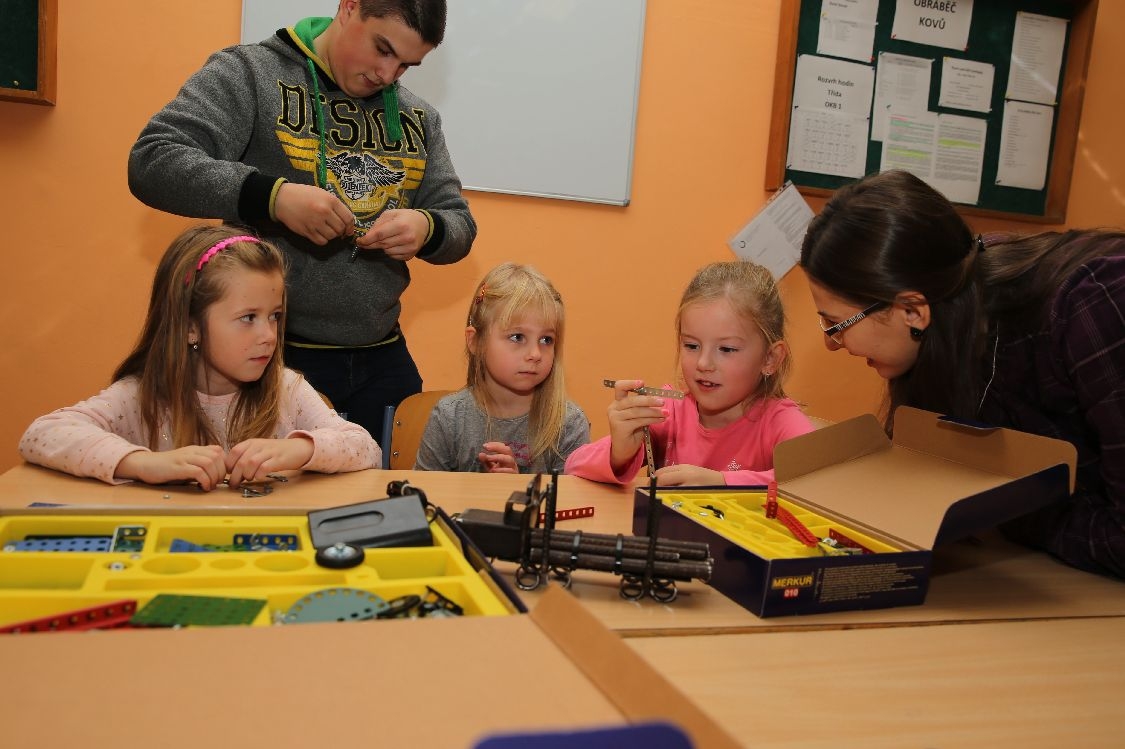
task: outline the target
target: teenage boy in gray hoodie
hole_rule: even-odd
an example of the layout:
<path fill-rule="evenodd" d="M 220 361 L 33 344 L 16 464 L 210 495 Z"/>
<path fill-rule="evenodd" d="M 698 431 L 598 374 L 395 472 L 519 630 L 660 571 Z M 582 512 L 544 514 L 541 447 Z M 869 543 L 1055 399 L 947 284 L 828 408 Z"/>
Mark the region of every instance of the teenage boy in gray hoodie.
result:
<path fill-rule="evenodd" d="M 385 408 L 422 389 L 422 381 L 399 327 L 400 297 L 411 279 L 407 263 L 415 257 L 433 264 L 451 264 L 467 256 L 477 230 L 448 153 L 438 111 L 397 82 L 408 68 L 416 65 L 444 39 L 446 0 L 341 0 L 335 18 L 307 18 L 259 43 L 233 46 L 215 53 L 142 131 L 129 157 L 129 184 L 134 196 L 154 208 L 196 218 L 215 218 L 246 226 L 274 242 L 288 257 L 285 364 L 298 370 L 343 413 L 379 438 Z"/>

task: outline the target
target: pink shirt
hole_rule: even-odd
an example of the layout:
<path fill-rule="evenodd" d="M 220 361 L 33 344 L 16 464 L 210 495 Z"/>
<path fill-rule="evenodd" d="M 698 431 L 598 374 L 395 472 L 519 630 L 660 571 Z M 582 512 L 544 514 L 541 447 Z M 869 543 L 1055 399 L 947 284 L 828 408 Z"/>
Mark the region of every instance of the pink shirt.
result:
<path fill-rule="evenodd" d="M 665 399 L 663 410 L 667 417 L 665 421 L 650 427 L 656 466 L 683 464 L 698 466 L 722 472 L 725 485 L 762 485 L 774 480 L 773 451 L 778 442 L 813 431 L 813 425 L 794 402 L 788 398 L 756 401 L 737 421 L 722 429 L 709 429 L 700 425 L 696 403 L 690 394 L 681 400 Z M 622 472 L 615 474 L 610 465 L 611 438 L 607 436 L 577 449 L 566 461 L 566 473 L 601 482 L 622 484 L 631 480 L 644 464 L 644 449 L 640 450 Z"/>
<path fill-rule="evenodd" d="M 81 477 L 93 477 L 109 483 L 126 483 L 113 475 L 119 462 L 130 453 L 148 449 L 149 440 L 141 416 L 138 396 L 139 382 L 131 377 L 115 382 L 96 396 L 70 407 L 60 409 L 36 419 L 27 429 L 20 442 L 19 450 L 25 460 Z M 297 372 L 286 369 L 284 375 L 279 419 L 272 436 L 276 438 L 303 436 L 313 439 L 314 453 L 302 470 L 329 473 L 353 471 L 380 467 L 381 448 L 363 427 L 346 421 L 328 407 L 316 391 Z M 227 450 L 231 447 L 226 440 L 226 414 L 236 395 L 212 396 L 197 392 L 202 411 Z M 156 451 L 172 450 L 174 444 L 163 429 Z"/>

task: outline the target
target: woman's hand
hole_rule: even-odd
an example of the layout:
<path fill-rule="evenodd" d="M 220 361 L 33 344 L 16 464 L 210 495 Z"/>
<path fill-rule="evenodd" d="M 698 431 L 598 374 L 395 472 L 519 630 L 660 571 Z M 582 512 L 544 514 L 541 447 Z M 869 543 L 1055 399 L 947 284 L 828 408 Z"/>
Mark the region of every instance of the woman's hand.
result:
<path fill-rule="evenodd" d="M 181 481 L 194 481 L 205 491 L 213 490 L 222 482 L 227 472 L 222 448 L 218 445 L 198 446 L 193 445 L 162 452 L 139 451 L 128 454 L 118 464 L 113 475 L 117 478 L 137 480 L 149 484 L 158 484 Z"/>
<path fill-rule="evenodd" d="M 234 446 L 226 456 L 226 469 L 229 474 L 229 485 L 236 489 L 242 482 L 266 480 L 268 474 L 278 471 L 301 469 L 313 456 L 314 446 L 311 438 L 299 436 L 285 439 L 271 439 L 257 438 L 244 441 Z"/>

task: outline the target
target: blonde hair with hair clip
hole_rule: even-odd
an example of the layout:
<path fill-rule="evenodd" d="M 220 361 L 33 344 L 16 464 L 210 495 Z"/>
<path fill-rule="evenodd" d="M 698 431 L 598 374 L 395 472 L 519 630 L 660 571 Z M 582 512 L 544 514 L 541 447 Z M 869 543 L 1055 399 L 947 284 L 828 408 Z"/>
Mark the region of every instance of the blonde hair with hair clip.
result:
<path fill-rule="evenodd" d="M 785 318 L 784 310 L 776 284 L 770 272 L 763 266 L 747 261 L 728 261 L 708 264 L 697 272 L 683 293 L 675 319 L 677 380 L 682 380 L 681 360 L 682 352 L 679 342 L 682 318 L 685 310 L 692 305 L 722 300 L 727 301 L 742 320 L 762 333 L 767 348 L 780 341 L 784 346 Z M 771 376 L 763 376 L 758 386 L 744 405 L 748 406 L 757 399 L 775 399 L 787 397 L 783 387 L 791 368 L 791 358 L 786 345 L 785 355 Z"/>
<path fill-rule="evenodd" d="M 196 358 L 204 354 L 190 351 L 188 340 L 192 322 L 198 326 L 203 344 L 206 336 L 205 316 L 209 307 L 221 299 L 228 289 L 233 270 L 286 274 L 283 255 L 270 243 L 258 240 L 230 242 L 196 269 L 205 253 L 220 243 L 247 233 L 243 230 L 223 225 L 203 225 L 189 228 L 173 241 L 162 257 L 155 272 L 147 315 L 141 334 L 132 351 L 116 369 L 113 379 L 138 378 L 140 407 L 151 448 L 156 449 L 162 429 L 167 429 L 174 446 L 222 444 L 201 412 L 197 395 Z M 283 304 L 276 350 L 259 381 L 243 384 L 228 413 L 226 440 L 229 446 L 247 439 L 270 437 L 279 417 L 283 377 L 282 336 L 285 299 L 283 291 Z"/>
<path fill-rule="evenodd" d="M 565 314 L 561 296 L 549 280 L 531 266 L 509 263 L 499 265 L 489 272 L 475 289 L 467 316 L 467 324 L 476 331 L 476 352 L 466 348 L 468 363 L 466 385 L 491 423 L 490 405 L 487 391 L 485 359 L 490 331 L 499 328 L 504 328 L 528 315 L 538 315 L 546 325 L 555 329 L 554 360 L 551 372 L 535 391 L 530 412 L 528 441 L 531 462 L 551 451 L 561 456 L 559 446 L 565 420 L 567 400 L 563 369 Z"/>

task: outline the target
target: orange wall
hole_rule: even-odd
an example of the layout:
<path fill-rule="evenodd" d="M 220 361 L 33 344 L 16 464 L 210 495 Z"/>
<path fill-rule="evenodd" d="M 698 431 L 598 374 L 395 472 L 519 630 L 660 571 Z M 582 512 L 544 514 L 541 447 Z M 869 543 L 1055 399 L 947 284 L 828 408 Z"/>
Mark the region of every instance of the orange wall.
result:
<path fill-rule="evenodd" d="M 481 233 L 468 260 L 440 269 L 412 262 L 414 281 L 405 299 L 404 328 L 429 388 L 455 388 L 463 384 L 462 327 L 471 288 L 487 269 L 507 259 L 533 263 L 556 282 L 568 306 L 567 372 L 572 396 L 590 415 L 595 437 L 605 433 L 603 378 L 642 377 L 658 383 L 674 376 L 671 322 L 680 292 L 697 266 L 733 257 L 725 242 L 761 207 L 780 0 L 710 0 L 706 3 L 648 1 L 631 204 L 627 208 L 483 193 L 468 193 Z M 213 50 L 239 40 L 240 0 L 195 0 L 190 3 L 155 3 L 138 0 L 59 0 L 57 107 L 0 102 L 0 204 L 5 225 L 3 270 L 0 274 L 0 319 L 4 328 L 0 367 L 7 405 L 0 427 L 0 471 L 16 464 L 18 436 L 36 415 L 87 397 L 105 385 L 139 329 L 155 262 L 170 239 L 190 221 L 148 209 L 129 195 L 126 182 L 127 154 L 141 127 Z M 1119 71 L 1125 68 L 1125 5 L 1101 2 L 1067 218 L 1070 226 L 1125 225 L 1125 150 L 1119 146 Z M 782 280 L 796 365 L 789 391 L 813 413 L 835 420 L 878 408 L 882 383 L 858 360 L 824 351 L 803 276 L 798 269 Z M 573 113 L 575 124 L 597 135 L 594 113 Z M 982 230 L 1014 225 L 977 221 Z"/>

